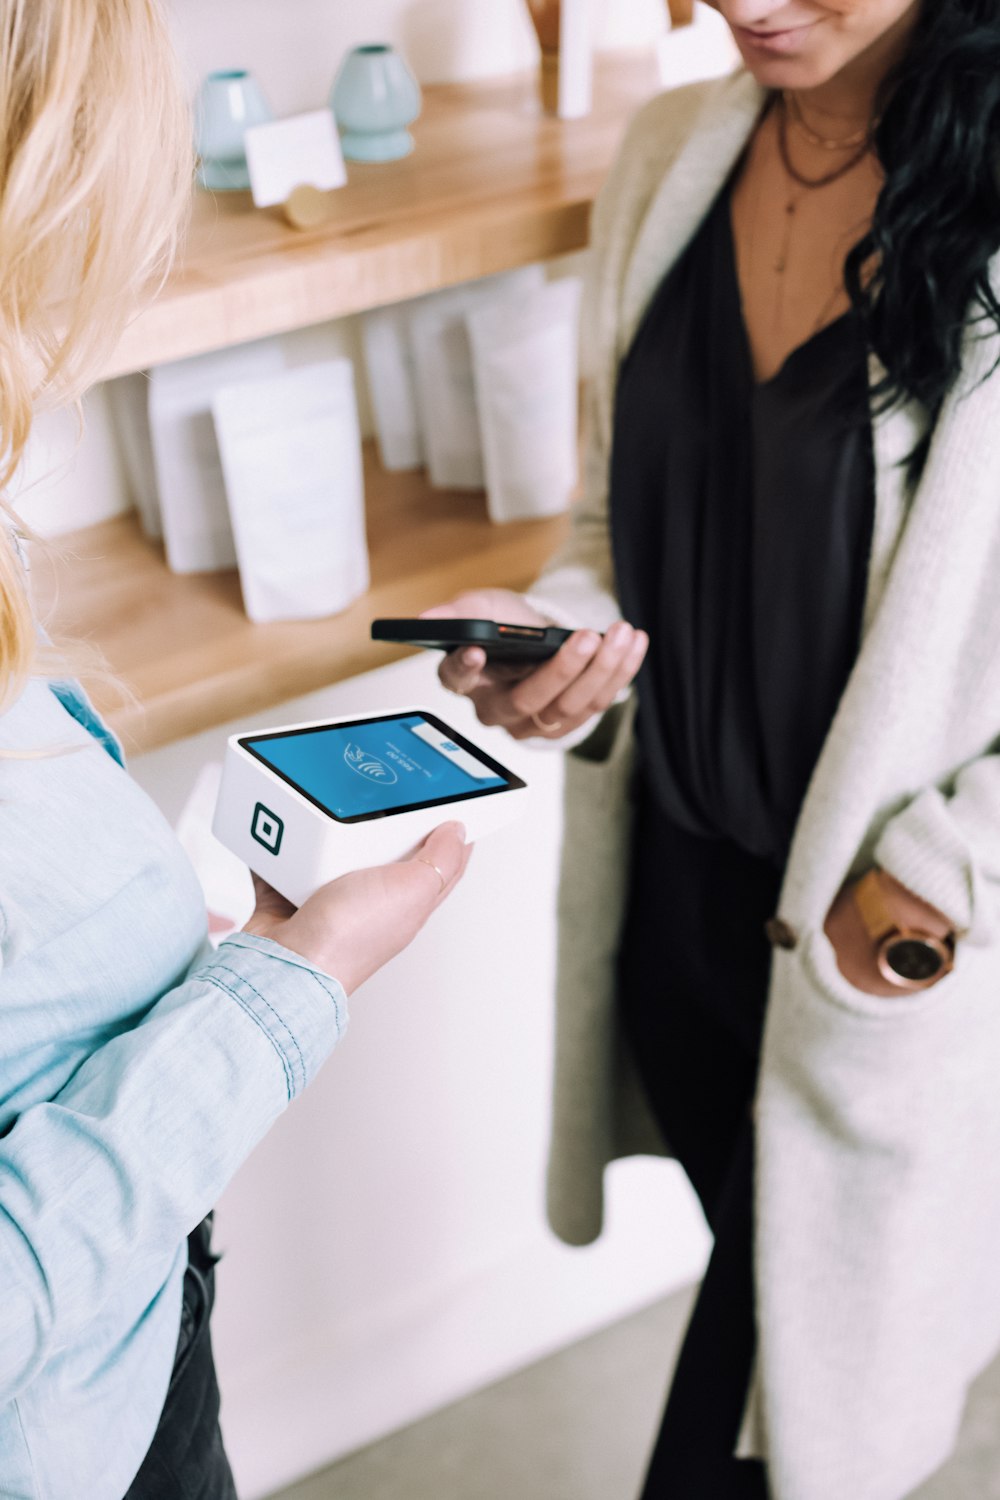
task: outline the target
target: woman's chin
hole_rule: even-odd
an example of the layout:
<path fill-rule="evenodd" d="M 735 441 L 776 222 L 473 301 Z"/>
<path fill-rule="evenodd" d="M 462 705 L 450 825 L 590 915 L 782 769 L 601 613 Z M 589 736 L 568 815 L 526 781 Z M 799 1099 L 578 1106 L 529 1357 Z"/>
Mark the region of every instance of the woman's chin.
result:
<path fill-rule="evenodd" d="M 810 61 L 803 58 L 762 59 L 758 57 L 748 57 L 744 51 L 743 60 L 748 70 L 762 87 L 776 91 L 807 91 L 828 82 L 833 73 Z"/>

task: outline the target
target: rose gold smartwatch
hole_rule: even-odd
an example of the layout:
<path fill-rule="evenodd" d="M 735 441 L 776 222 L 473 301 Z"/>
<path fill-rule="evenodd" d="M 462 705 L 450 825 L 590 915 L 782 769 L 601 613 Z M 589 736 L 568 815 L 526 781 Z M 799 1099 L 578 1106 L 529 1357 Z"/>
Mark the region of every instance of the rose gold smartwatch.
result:
<path fill-rule="evenodd" d="M 929 987 L 954 967 L 955 933 L 943 937 L 915 928 L 901 928 L 886 899 L 877 868 L 866 873 L 854 886 L 854 898 L 866 929 L 874 943 L 879 971 L 888 982 L 902 991 L 918 991 Z"/>

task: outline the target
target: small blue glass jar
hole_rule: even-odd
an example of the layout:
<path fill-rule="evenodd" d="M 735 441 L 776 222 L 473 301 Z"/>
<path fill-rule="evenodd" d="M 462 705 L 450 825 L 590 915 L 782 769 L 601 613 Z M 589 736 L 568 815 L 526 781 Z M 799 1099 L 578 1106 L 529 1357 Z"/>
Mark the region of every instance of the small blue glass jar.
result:
<path fill-rule="evenodd" d="M 414 148 L 414 139 L 407 128 L 419 115 L 422 103 L 421 91 L 416 79 L 404 59 L 388 44 L 374 44 L 358 47 L 347 54 L 339 70 L 331 92 L 330 103 L 340 131 L 343 153 L 347 159 L 360 162 L 386 162 L 407 156 Z"/>
<path fill-rule="evenodd" d="M 200 159 L 199 179 L 205 187 L 215 191 L 247 190 L 250 186 L 244 147 L 244 133 L 248 127 L 272 121 L 274 116 L 254 77 L 245 70 L 223 70 L 209 74 L 202 83 L 196 111 L 197 147 Z"/>

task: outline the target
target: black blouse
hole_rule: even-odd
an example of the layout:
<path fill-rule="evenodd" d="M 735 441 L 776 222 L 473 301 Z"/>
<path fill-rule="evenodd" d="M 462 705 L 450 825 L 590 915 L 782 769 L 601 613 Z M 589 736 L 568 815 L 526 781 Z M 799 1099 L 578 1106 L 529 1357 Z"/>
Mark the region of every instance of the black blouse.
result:
<path fill-rule="evenodd" d="M 650 652 L 639 681 L 639 739 L 645 774 L 660 810 L 688 832 L 732 841 L 749 853 L 783 865 L 801 801 L 858 649 L 874 510 L 874 478 L 865 340 L 858 316 L 851 310 L 795 349 L 772 380 L 756 382 L 741 306 L 727 188 L 657 291 L 619 373 L 611 469 L 611 529 L 619 596 L 625 618 L 650 633 Z"/>

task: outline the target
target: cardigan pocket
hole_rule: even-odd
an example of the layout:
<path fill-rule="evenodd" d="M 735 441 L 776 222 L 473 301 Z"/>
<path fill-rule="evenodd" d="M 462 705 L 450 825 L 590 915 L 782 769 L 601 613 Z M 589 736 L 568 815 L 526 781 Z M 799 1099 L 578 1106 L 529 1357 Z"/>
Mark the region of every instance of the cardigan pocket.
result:
<path fill-rule="evenodd" d="M 866 995 L 840 976 L 829 940 L 815 931 L 805 934 L 802 951 L 776 952 L 758 1099 L 758 1282 L 761 1362 L 772 1487 L 777 1500 L 885 1500 L 908 1493 L 944 1461 L 957 1432 L 968 1385 L 1000 1347 L 1000 1177 L 994 1167 L 1000 1151 L 1000 1098 L 995 1063 L 1000 1054 L 1000 978 L 997 950 L 970 945 L 940 985 L 899 1000 Z"/>
<path fill-rule="evenodd" d="M 805 934 L 801 947 L 801 962 L 811 986 L 826 1001 L 845 1010 L 859 1018 L 888 1024 L 917 1016 L 950 1004 L 956 993 L 961 991 L 969 967 L 973 966 L 969 953 L 960 950 L 953 969 L 927 989 L 909 992 L 901 990 L 898 995 L 884 996 L 872 994 L 853 985 L 841 972 L 833 947 L 823 928 Z"/>

